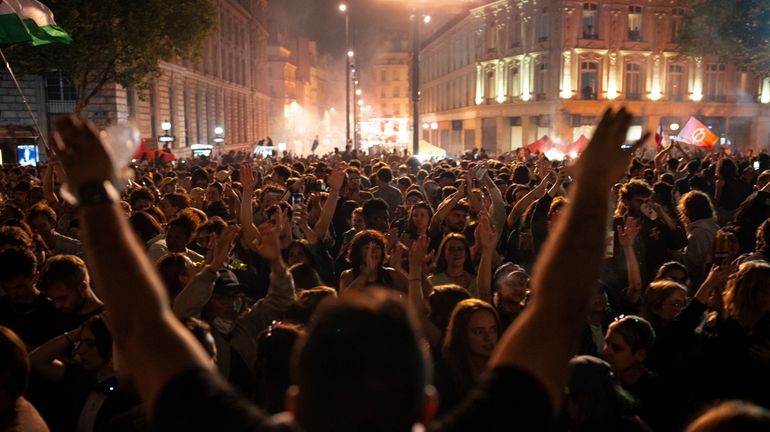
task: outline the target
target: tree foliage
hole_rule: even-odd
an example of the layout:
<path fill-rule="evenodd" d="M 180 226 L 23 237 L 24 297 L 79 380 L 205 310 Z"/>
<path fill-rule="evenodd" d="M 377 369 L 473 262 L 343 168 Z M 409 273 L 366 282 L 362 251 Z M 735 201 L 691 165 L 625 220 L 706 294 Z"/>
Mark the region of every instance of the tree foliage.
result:
<path fill-rule="evenodd" d="M 687 9 L 679 39 L 683 51 L 687 54 L 699 56 L 706 55 L 715 55 L 724 61 L 762 75 L 770 74 L 770 0 L 684 0 L 683 3 Z"/>
<path fill-rule="evenodd" d="M 203 43 L 214 28 L 217 18 L 217 9 L 213 0 L 48 0 L 46 4 L 53 12 L 57 23 L 73 37 L 71 45 L 50 45 L 35 47 L 19 46 L 10 51 L 11 61 L 18 65 L 23 72 L 41 74 L 53 70 L 58 70 L 71 79 L 77 91 L 78 99 L 75 112 L 81 112 L 106 83 L 115 82 L 125 87 L 134 86 L 144 89 L 159 72 L 158 61 L 175 59 L 194 60 L 199 57 Z"/>

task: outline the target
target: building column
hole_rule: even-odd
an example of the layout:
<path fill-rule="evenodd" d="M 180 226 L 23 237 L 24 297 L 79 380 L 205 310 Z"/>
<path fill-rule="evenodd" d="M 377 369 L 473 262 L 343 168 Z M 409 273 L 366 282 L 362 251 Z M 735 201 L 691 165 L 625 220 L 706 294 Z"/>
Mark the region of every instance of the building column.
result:
<path fill-rule="evenodd" d="M 479 105 L 484 102 L 485 88 L 485 67 L 481 64 L 476 64 L 476 83 L 475 104 Z"/>
<path fill-rule="evenodd" d="M 764 113 L 766 115 L 757 116 L 752 119 L 749 134 L 749 141 L 748 139 L 749 146 L 745 146 L 743 150 L 753 147 L 757 150 L 766 149 L 770 149 L 770 116 Z"/>
<path fill-rule="evenodd" d="M 571 99 L 573 94 L 572 89 L 572 52 L 568 50 L 563 52 L 562 78 L 561 83 L 561 95 L 560 95 L 562 99 Z"/>
<path fill-rule="evenodd" d="M 501 115 L 496 118 L 496 143 L 495 154 L 500 154 L 511 150 L 511 130 L 509 118 Z"/>

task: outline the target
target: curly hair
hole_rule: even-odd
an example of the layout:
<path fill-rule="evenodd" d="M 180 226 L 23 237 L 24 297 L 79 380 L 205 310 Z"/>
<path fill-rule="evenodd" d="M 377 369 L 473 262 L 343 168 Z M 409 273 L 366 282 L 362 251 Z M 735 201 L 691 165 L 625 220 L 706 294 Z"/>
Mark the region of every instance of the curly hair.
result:
<path fill-rule="evenodd" d="M 383 234 L 377 231 L 368 229 L 357 233 L 351 241 L 350 249 L 348 250 L 347 261 L 351 264 L 353 273 L 355 276 L 359 276 L 361 266 L 365 261 L 364 252 L 364 248 L 368 243 L 373 243 L 382 250 L 381 265 L 385 258 L 386 240 Z"/>
<path fill-rule="evenodd" d="M 742 264 L 734 277 L 729 280 L 723 296 L 724 300 L 724 313 L 727 318 L 732 318 L 739 322 L 746 329 L 753 330 L 759 320 L 767 311 L 768 298 L 770 297 L 770 264 L 762 261 L 751 261 Z"/>

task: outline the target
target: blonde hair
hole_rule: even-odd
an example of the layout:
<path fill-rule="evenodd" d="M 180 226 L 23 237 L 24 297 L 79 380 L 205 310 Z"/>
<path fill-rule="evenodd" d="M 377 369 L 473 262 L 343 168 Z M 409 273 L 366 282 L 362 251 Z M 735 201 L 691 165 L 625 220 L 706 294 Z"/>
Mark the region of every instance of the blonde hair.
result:
<path fill-rule="evenodd" d="M 734 319 L 751 332 L 764 313 L 768 311 L 768 301 L 770 297 L 770 264 L 759 261 L 752 261 L 741 264 L 737 273 L 728 282 L 723 296 L 725 317 Z"/>

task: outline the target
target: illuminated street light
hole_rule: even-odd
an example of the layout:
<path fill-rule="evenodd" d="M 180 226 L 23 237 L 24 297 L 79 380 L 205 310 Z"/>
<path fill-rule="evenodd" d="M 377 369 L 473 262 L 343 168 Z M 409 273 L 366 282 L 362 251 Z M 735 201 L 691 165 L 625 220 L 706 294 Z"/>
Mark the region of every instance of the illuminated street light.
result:
<path fill-rule="evenodd" d="M 670 125 L 670 129 L 673 131 L 675 131 L 679 130 L 680 126 L 678 123 L 673 123 Z"/>
<path fill-rule="evenodd" d="M 345 13 L 347 10 L 347 5 L 343 3 L 338 6 L 339 11 Z"/>
<path fill-rule="evenodd" d="M 361 89 L 357 89 L 356 91 L 356 95 L 359 96 L 363 95 L 362 94 L 362 90 Z"/>
<path fill-rule="evenodd" d="M 161 129 L 166 132 L 170 131 L 172 126 L 170 122 L 171 121 L 165 120 L 161 125 Z"/>
<path fill-rule="evenodd" d="M 439 125 L 438 124 L 437 122 L 433 122 L 430 124 L 430 128 L 433 130 L 437 130 Z"/>
<path fill-rule="evenodd" d="M 354 57 L 354 52 L 353 50 L 349 50 L 347 53 L 347 56 L 350 58 Z"/>
<path fill-rule="evenodd" d="M 426 25 L 427 24 L 431 22 L 431 16 L 429 15 L 427 15 L 423 17 L 423 21 Z"/>
<path fill-rule="evenodd" d="M 224 128 L 220 126 L 218 126 L 214 128 L 214 133 L 217 135 L 222 135 L 224 132 Z"/>

